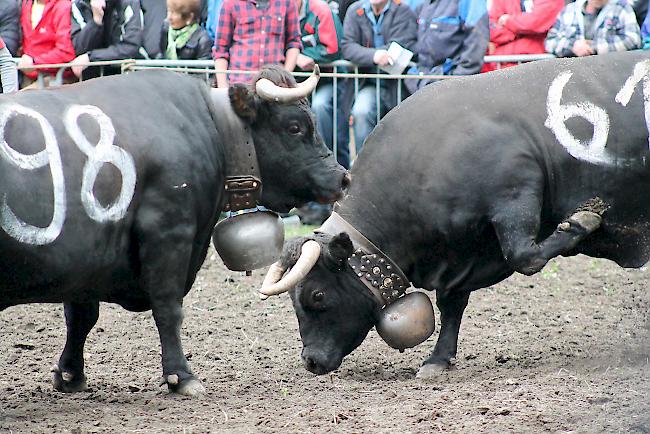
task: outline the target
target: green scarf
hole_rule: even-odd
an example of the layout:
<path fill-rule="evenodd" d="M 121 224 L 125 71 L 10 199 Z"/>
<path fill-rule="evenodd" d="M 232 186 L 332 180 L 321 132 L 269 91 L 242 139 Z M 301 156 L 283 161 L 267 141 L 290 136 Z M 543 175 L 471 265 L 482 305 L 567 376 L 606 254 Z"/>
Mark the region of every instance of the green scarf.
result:
<path fill-rule="evenodd" d="M 192 35 L 198 28 L 198 24 L 196 23 L 184 27 L 180 29 L 174 29 L 170 27 L 168 33 L 168 40 L 166 52 L 166 58 L 173 60 L 178 60 L 177 50 L 185 46 L 188 41 Z"/>

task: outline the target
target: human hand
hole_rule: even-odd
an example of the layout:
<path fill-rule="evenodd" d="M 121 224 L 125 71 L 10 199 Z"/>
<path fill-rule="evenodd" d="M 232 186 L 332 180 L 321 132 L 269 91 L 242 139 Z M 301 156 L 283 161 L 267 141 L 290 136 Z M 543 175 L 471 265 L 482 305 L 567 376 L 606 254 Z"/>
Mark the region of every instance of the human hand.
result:
<path fill-rule="evenodd" d="M 296 63 L 298 67 L 302 70 L 307 71 L 313 70 L 315 64 L 314 59 L 301 53 L 298 55 Z"/>
<path fill-rule="evenodd" d="M 86 53 L 76 57 L 71 63 L 71 68 L 74 74 L 77 78 L 81 78 L 82 73 L 84 69 L 85 69 L 89 66 L 86 64 L 90 62 L 89 55 Z"/>
<path fill-rule="evenodd" d="M 380 49 L 376 50 L 373 56 L 373 62 L 378 65 L 380 66 L 384 66 L 388 64 L 392 64 L 393 60 L 390 56 L 386 50 Z"/>
<path fill-rule="evenodd" d="M 498 26 L 504 27 L 509 19 L 511 17 L 507 14 L 504 14 L 499 17 L 497 22 Z"/>
<path fill-rule="evenodd" d="M 595 54 L 594 50 L 591 46 L 591 40 L 578 39 L 574 44 L 572 48 L 572 52 L 579 57 L 587 56 Z"/>
<path fill-rule="evenodd" d="M 91 0 L 90 2 L 93 16 L 93 19 L 97 25 L 102 25 L 104 13 L 106 5 L 106 0 Z"/>
<path fill-rule="evenodd" d="M 32 57 L 26 54 L 23 54 L 20 59 L 16 67 L 24 72 L 31 72 L 34 70 L 28 67 L 35 65 Z"/>

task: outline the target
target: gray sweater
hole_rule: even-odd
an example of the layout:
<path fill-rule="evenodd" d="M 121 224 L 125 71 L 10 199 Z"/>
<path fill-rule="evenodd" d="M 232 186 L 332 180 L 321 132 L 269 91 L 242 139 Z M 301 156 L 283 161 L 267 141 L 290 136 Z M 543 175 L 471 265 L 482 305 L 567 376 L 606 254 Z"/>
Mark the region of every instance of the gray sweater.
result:
<path fill-rule="evenodd" d="M 14 62 L 11 54 L 7 47 L 0 49 L 0 82 L 2 86 L 2 93 L 8 93 L 18 91 L 18 80 L 16 64 Z"/>

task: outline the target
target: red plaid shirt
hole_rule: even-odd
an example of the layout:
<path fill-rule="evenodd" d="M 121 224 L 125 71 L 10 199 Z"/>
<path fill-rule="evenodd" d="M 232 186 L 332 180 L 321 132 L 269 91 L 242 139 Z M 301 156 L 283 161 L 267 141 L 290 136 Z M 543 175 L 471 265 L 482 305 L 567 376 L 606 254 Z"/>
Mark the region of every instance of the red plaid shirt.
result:
<path fill-rule="evenodd" d="M 298 12 L 294 0 L 270 0 L 267 9 L 257 9 L 255 0 L 225 0 L 220 13 L 213 54 L 214 59 L 222 58 L 229 61 L 229 70 L 258 70 L 265 64 L 284 63 L 286 51 L 290 48 L 302 49 Z M 252 81 L 252 75 L 238 74 L 228 74 L 228 83 L 243 82 L 248 82 Z"/>

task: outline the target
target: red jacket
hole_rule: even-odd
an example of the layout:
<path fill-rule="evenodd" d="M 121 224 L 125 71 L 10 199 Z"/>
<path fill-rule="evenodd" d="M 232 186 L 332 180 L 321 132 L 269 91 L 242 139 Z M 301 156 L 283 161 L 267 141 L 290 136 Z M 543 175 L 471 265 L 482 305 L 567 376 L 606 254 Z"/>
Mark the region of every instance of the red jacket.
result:
<path fill-rule="evenodd" d="M 35 64 L 53 64 L 70 62 L 75 58 L 75 54 L 70 35 L 71 23 L 71 0 L 46 0 L 45 6 L 42 17 L 36 27 L 32 29 L 31 16 L 33 0 L 22 0 L 22 6 L 20 19 L 22 31 L 22 41 L 23 53 L 33 58 Z M 31 78 L 36 78 L 37 72 L 24 73 Z M 56 69 L 48 70 L 47 71 L 56 74 Z"/>
<path fill-rule="evenodd" d="M 564 5 L 564 0 L 533 0 L 532 12 L 522 13 L 520 0 L 493 0 L 489 13 L 490 25 L 490 42 L 494 44 L 495 48 L 491 54 L 498 55 L 521 54 L 538 54 L 545 53 L 544 42 L 548 30 L 552 27 Z M 498 18 L 507 13 L 509 18 L 503 27 L 497 25 Z M 502 66 L 510 66 L 514 64 L 502 64 Z"/>

